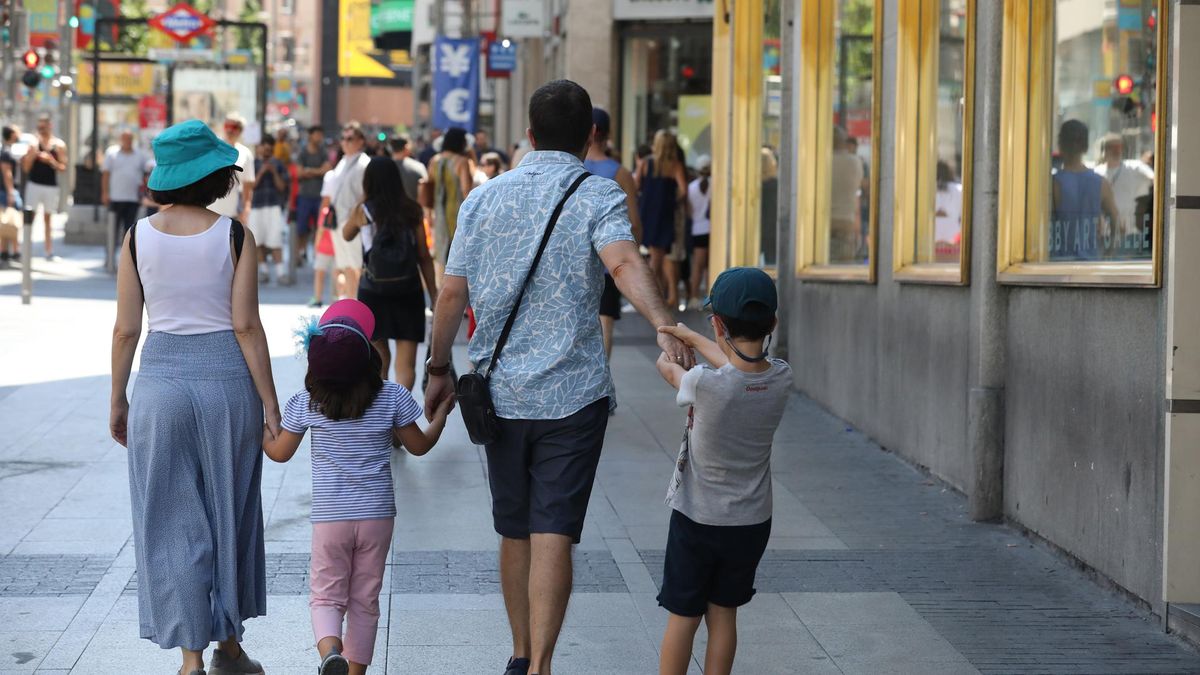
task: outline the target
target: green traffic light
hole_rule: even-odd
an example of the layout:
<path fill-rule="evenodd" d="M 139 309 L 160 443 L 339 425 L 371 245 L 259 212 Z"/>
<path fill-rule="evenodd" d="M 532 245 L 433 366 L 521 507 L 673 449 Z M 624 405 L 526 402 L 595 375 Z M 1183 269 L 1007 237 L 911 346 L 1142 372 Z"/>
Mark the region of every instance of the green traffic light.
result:
<path fill-rule="evenodd" d="M 71 16 L 68 21 L 69 27 L 74 29 L 79 27 L 79 18 L 76 16 Z"/>
<path fill-rule="evenodd" d="M 47 79 L 51 79 L 55 76 L 55 71 L 54 66 L 46 65 L 41 68 L 40 73 L 43 78 Z"/>
<path fill-rule="evenodd" d="M 386 133 L 382 132 L 378 132 L 377 139 L 381 142 L 386 141 L 387 137 Z"/>

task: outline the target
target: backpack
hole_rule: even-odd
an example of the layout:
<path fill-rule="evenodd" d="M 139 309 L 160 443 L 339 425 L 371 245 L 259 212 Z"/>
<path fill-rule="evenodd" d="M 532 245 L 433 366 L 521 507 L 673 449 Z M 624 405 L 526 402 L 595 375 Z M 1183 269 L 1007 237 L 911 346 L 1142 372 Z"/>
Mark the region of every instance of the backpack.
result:
<path fill-rule="evenodd" d="M 368 224 L 373 225 L 373 235 L 371 247 L 364 255 L 364 279 L 369 289 L 384 294 L 397 295 L 421 292 L 422 284 L 418 266 L 415 234 L 411 227 L 404 227 L 384 229 L 376 226 L 368 206 L 364 204 L 362 208 Z"/>

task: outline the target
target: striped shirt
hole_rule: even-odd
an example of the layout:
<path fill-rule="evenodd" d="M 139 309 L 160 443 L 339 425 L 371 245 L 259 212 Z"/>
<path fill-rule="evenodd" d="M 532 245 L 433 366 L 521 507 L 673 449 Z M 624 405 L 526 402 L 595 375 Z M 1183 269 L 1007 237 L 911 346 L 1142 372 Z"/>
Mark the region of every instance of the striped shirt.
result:
<path fill-rule="evenodd" d="M 406 426 L 416 421 L 423 412 L 406 388 L 386 380 L 372 404 L 361 418 L 333 421 L 313 409 L 309 393 L 303 390 L 287 401 L 281 426 L 289 432 L 302 434 L 311 427 L 312 499 L 311 522 L 320 522 L 390 518 L 396 515 L 390 466 L 393 429 Z"/>

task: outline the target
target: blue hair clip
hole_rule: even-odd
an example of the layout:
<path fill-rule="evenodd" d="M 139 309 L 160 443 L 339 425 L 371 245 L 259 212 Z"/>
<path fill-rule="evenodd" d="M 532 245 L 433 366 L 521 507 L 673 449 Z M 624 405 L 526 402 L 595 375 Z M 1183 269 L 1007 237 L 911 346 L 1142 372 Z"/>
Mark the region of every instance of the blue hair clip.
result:
<path fill-rule="evenodd" d="M 300 324 L 293 333 L 296 339 L 297 348 L 298 352 L 302 354 L 307 353 L 313 337 L 324 334 L 322 328 L 319 324 L 319 317 L 316 315 L 311 315 L 301 318 Z"/>

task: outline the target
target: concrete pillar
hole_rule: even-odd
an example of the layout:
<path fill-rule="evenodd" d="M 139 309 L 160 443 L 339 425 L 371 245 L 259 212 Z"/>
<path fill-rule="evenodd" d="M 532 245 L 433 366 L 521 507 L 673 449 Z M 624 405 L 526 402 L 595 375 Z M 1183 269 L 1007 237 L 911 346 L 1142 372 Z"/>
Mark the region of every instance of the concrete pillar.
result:
<path fill-rule="evenodd" d="M 795 173 L 797 165 L 795 149 L 796 145 L 795 128 L 798 117 L 796 113 L 799 102 L 795 84 L 800 67 L 799 32 L 800 11 L 797 3 L 785 2 L 782 6 L 782 46 L 781 61 L 783 65 L 781 135 L 780 143 L 781 151 L 778 181 L 780 186 L 777 239 L 777 284 L 780 296 L 778 324 L 772 348 L 773 355 L 785 360 L 789 358 L 790 340 L 790 314 L 794 306 L 795 268 L 795 215 L 793 207 L 797 199 L 797 182 Z"/>
<path fill-rule="evenodd" d="M 1181 0 L 1175 4 L 1170 44 L 1173 52 L 1167 60 L 1170 86 L 1168 157 L 1157 160 L 1156 169 L 1170 168 L 1170 174 L 1165 225 L 1167 314 L 1165 396 L 1167 401 L 1165 467 L 1163 578 L 1163 599 L 1167 604 L 1200 603 L 1200 539 L 1196 535 L 1196 520 L 1200 513 L 1200 311 L 1196 311 L 1200 290 L 1200 268 L 1195 259 L 1200 256 L 1200 136 L 1194 128 L 1200 118 L 1200 88 L 1195 86 L 1194 64 L 1200 61 L 1200 41 L 1182 36 L 1194 36 L 1200 29 L 1200 1 Z"/>
<path fill-rule="evenodd" d="M 565 52 L 565 77 L 583 86 L 588 92 L 594 105 L 613 112 L 612 92 L 617 61 L 614 57 L 614 22 L 611 2 L 597 2 L 593 0 L 571 0 L 564 16 L 566 38 L 559 47 Z"/>
<path fill-rule="evenodd" d="M 971 466 L 967 487 L 970 517 L 974 520 L 993 520 L 1003 515 L 1004 422 L 1007 297 L 1005 289 L 996 281 L 997 241 L 998 172 L 995 157 L 999 143 L 1003 6 L 986 0 L 976 3 L 976 21 L 973 191 L 969 373 L 967 448 Z"/>

